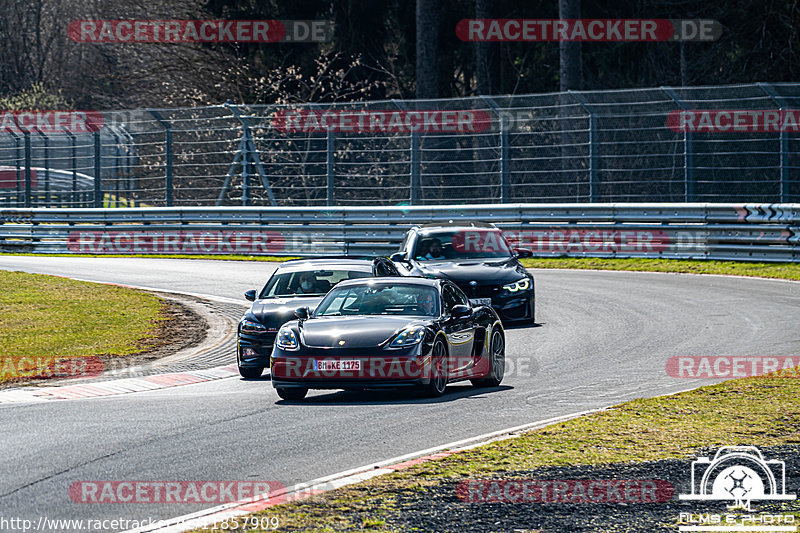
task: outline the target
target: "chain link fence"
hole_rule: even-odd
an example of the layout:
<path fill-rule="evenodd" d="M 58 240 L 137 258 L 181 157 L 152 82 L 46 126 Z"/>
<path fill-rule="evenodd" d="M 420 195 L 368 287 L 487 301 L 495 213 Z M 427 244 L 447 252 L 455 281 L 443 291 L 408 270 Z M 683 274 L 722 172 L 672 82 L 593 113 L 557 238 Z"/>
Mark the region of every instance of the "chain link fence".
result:
<path fill-rule="evenodd" d="M 0 131 L 0 205 L 10 207 L 60 206 L 79 207 L 258 205 L 302 206 L 347 205 L 417 205 L 528 202 L 800 202 L 800 84 L 750 84 L 733 86 L 600 91 L 452 99 L 265 106 L 222 105 L 206 107 L 103 112 L 103 126 L 92 132 L 46 132 L 23 124 Z"/>

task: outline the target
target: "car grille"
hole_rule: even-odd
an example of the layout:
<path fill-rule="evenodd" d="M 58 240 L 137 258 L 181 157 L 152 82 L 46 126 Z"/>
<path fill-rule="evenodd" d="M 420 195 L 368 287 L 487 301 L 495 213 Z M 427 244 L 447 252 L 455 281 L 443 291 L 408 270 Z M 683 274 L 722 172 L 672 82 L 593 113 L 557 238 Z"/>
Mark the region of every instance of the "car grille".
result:
<path fill-rule="evenodd" d="M 459 286 L 469 298 L 492 298 L 500 292 L 500 287 L 488 285 L 478 285 L 473 287 L 468 284 L 459 284 Z"/>

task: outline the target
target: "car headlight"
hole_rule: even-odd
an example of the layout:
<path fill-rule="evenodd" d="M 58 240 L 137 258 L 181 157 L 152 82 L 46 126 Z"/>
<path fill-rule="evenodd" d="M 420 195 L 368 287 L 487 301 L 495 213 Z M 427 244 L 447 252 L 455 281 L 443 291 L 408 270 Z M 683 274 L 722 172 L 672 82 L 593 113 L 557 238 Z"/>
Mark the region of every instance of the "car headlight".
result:
<path fill-rule="evenodd" d="M 299 350 L 299 343 L 294 330 L 289 327 L 284 327 L 279 330 L 276 339 L 276 345 L 281 349 L 293 351 Z"/>
<path fill-rule="evenodd" d="M 241 331 L 244 333 L 256 333 L 254 334 L 265 333 L 268 329 L 260 323 L 249 319 L 244 319 L 241 323 Z"/>
<path fill-rule="evenodd" d="M 400 332 L 392 341 L 389 345 L 390 348 L 402 348 L 418 344 L 424 337 L 425 328 L 421 326 L 412 326 Z"/>
<path fill-rule="evenodd" d="M 503 286 L 503 288 L 509 292 L 515 292 L 528 290 L 530 287 L 530 281 L 527 277 L 519 280 L 513 283 L 509 284 Z"/>

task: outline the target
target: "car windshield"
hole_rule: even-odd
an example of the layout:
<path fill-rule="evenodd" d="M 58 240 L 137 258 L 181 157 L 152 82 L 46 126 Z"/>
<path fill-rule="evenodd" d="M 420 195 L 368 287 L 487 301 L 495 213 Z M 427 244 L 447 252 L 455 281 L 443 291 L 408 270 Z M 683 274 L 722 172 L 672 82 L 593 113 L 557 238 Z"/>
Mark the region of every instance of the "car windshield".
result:
<path fill-rule="evenodd" d="M 438 293 L 435 288 L 429 286 L 405 284 L 359 284 L 335 288 L 326 296 L 316 309 L 313 316 L 368 315 L 402 315 L 425 316 L 438 316 L 440 307 Z"/>
<path fill-rule="evenodd" d="M 496 229 L 475 229 L 462 230 L 422 234 L 416 243 L 412 256 L 416 259 L 422 261 L 471 259 L 476 258 L 509 258 L 512 253 L 508 244 L 501 232 Z"/>
<path fill-rule="evenodd" d="M 326 294 L 331 288 L 342 280 L 364 278 L 373 276 L 370 271 L 345 270 L 319 270 L 296 270 L 288 272 L 276 272 L 269 280 L 261 292 L 259 298 L 273 298 L 303 296 L 321 296 Z"/>

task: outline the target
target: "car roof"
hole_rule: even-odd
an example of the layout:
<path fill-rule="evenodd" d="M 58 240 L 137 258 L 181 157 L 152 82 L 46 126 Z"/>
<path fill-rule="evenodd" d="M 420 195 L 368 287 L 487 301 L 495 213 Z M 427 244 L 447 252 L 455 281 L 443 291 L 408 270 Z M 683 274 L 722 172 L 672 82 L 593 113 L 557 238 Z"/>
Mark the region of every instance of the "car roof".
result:
<path fill-rule="evenodd" d="M 432 232 L 438 229 L 446 230 L 475 228 L 488 229 L 499 229 L 494 225 L 495 224 L 477 221 L 450 221 L 446 222 L 441 222 L 429 223 L 415 226 L 424 233 Z"/>
<path fill-rule="evenodd" d="M 436 278 L 405 276 L 399 277 L 395 276 L 393 277 L 378 277 L 343 280 L 336 285 L 337 288 L 343 286 L 367 284 L 392 284 L 413 285 L 437 287 L 444 281 Z"/>
<path fill-rule="evenodd" d="M 303 270 L 328 269 L 367 271 L 371 272 L 374 263 L 372 259 L 359 259 L 355 258 L 351 259 L 343 258 L 313 258 L 311 259 L 302 259 L 286 261 L 279 266 L 277 270 Z"/>

